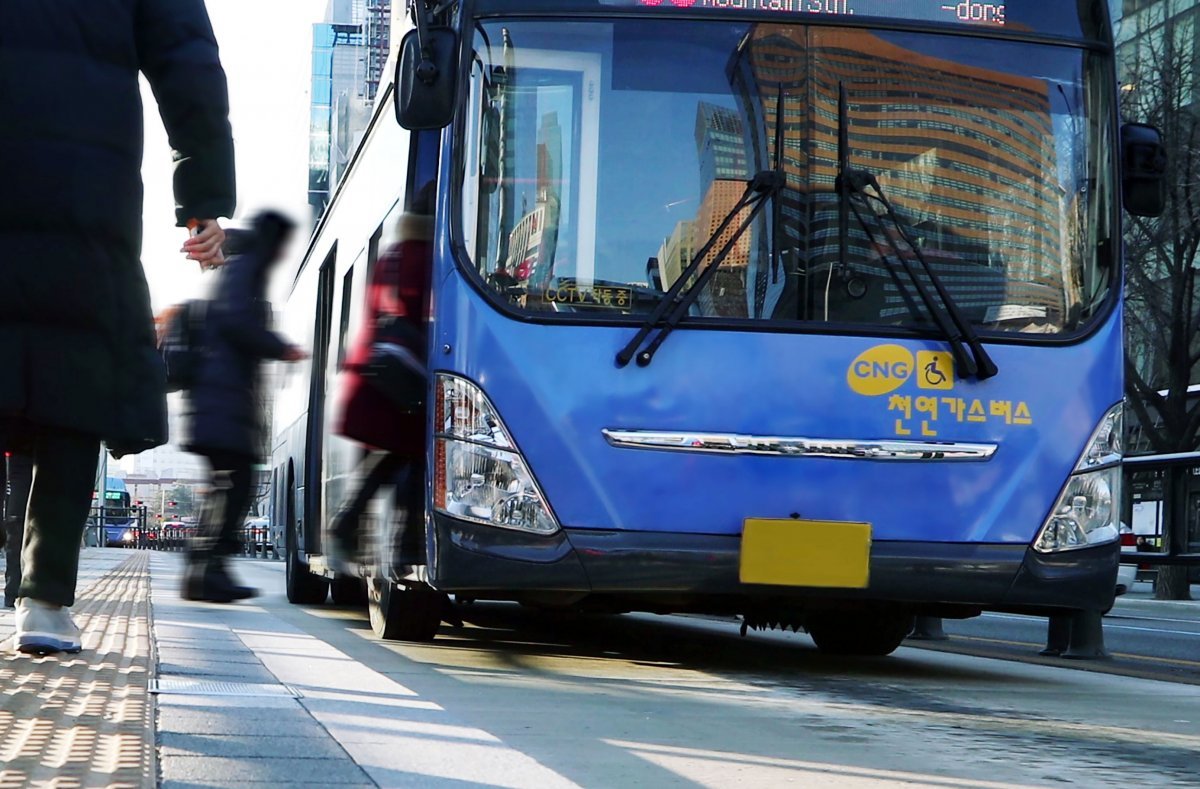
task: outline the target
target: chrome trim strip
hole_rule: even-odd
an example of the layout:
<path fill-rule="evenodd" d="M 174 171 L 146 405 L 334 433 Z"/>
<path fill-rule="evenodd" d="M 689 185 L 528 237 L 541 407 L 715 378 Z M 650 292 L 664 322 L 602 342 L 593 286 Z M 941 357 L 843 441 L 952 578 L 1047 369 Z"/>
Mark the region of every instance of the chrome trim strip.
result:
<path fill-rule="evenodd" d="M 814 439 L 798 437 L 761 436 L 726 433 L 696 433 L 602 429 L 609 444 L 615 447 L 654 450 L 667 450 L 721 454 L 745 454 L 794 457 L 820 457 L 844 459 L 945 461 L 987 461 L 995 454 L 998 445 L 951 442 L 910 441 L 894 439 L 874 440 L 842 439 Z"/>

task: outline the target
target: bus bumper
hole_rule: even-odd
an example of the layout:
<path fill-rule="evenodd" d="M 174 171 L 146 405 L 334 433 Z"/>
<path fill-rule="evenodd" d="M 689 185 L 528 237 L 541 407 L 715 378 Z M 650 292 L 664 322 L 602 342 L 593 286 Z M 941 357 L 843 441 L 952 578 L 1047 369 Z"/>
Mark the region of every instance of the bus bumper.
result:
<path fill-rule="evenodd" d="M 740 541 L 738 536 L 566 529 L 548 537 L 486 526 L 436 514 L 433 518 L 433 583 L 444 592 L 517 597 L 523 592 L 558 592 L 652 601 L 679 600 L 715 602 L 719 598 L 767 598 L 779 602 L 874 601 L 911 604 L 931 610 L 940 605 L 1028 613 L 1046 613 L 1054 609 L 1108 610 L 1115 599 L 1115 576 L 1119 560 L 1118 543 L 1053 554 L 1041 554 L 1024 545 L 877 541 L 871 547 L 869 586 L 865 589 L 827 589 L 742 584 L 738 578 Z"/>

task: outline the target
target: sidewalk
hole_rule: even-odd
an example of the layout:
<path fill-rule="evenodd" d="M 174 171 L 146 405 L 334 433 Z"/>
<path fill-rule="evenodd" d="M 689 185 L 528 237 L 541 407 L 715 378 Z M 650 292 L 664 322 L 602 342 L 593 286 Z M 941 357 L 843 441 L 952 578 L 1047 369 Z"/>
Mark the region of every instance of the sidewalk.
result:
<path fill-rule="evenodd" d="M 0 608 L 0 789 L 34 786 L 73 787 L 203 787 L 323 785 L 370 786 L 376 785 L 299 702 L 299 694 L 278 681 L 231 628 L 255 614 L 236 607 L 186 603 L 177 596 L 181 558 L 178 554 L 92 548 L 82 551 L 80 592 L 74 613 L 83 633 L 84 650 L 80 655 L 36 658 L 12 651 L 13 611 Z"/>

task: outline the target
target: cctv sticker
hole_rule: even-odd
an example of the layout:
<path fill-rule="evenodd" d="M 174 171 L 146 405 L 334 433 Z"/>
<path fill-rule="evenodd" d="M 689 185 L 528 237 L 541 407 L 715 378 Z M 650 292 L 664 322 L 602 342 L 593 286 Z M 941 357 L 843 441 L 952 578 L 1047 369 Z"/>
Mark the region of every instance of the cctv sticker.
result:
<path fill-rule="evenodd" d="M 900 387 L 912 376 L 915 366 L 913 354 L 902 346 L 894 344 L 884 344 L 867 349 L 852 361 L 847 371 L 847 382 L 852 391 L 863 396 L 880 396 L 894 391 Z"/>

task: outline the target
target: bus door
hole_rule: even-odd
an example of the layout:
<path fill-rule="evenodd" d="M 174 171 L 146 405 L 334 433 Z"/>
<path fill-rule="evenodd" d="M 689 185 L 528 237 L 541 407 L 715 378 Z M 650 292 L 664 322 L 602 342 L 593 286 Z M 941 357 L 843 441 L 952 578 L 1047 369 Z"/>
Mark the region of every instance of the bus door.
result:
<path fill-rule="evenodd" d="M 319 552 L 320 529 L 312 526 L 319 524 L 323 506 L 322 488 L 324 447 L 323 417 L 325 413 L 328 382 L 329 348 L 332 328 L 337 249 L 335 245 L 321 266 L 318 285 L 311 366 L 311 377 L 309 403 L 307 418 L 307 456 L 304 463 L 305 513 L 304 547 L 306 552 Z"/>

